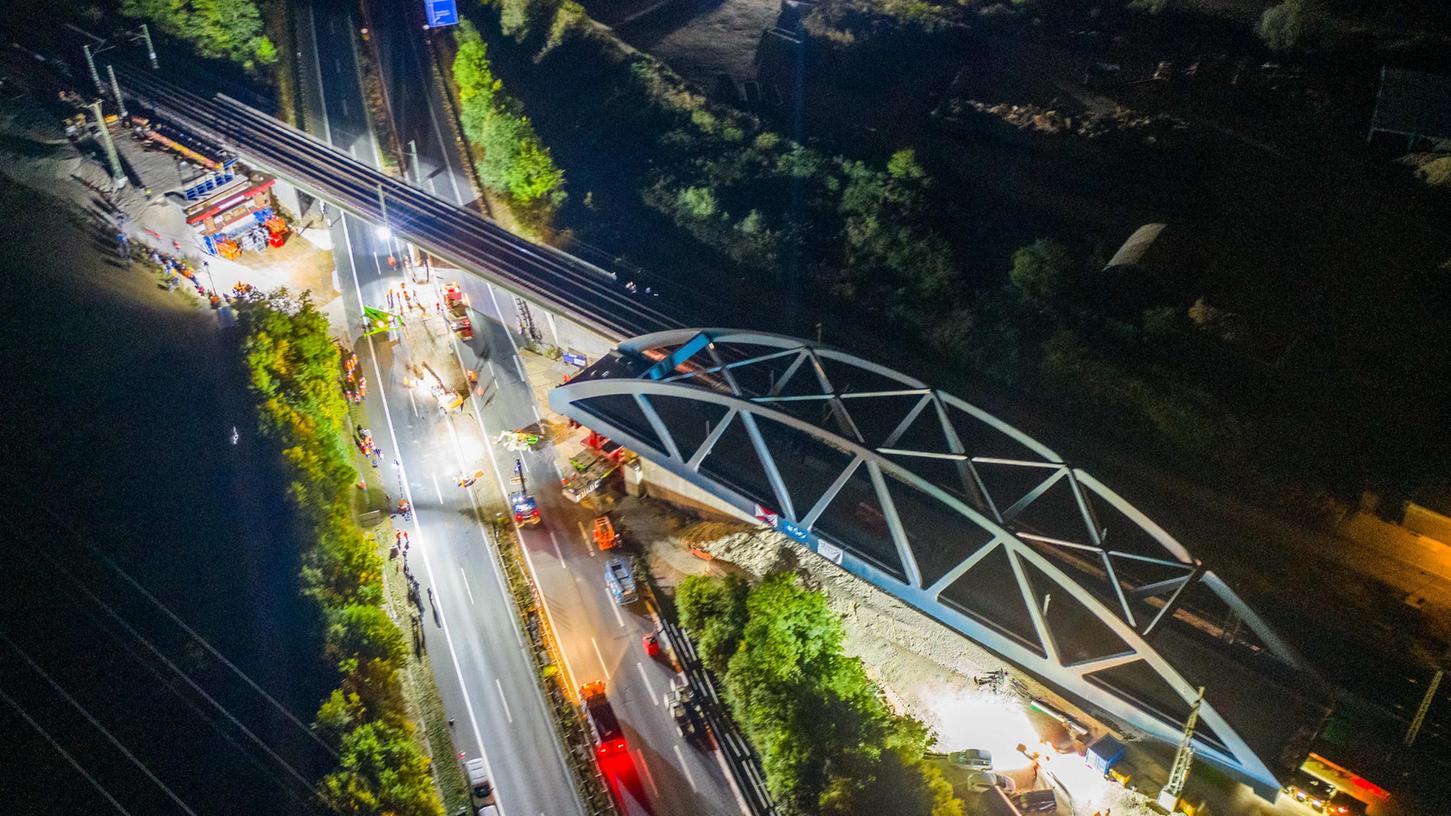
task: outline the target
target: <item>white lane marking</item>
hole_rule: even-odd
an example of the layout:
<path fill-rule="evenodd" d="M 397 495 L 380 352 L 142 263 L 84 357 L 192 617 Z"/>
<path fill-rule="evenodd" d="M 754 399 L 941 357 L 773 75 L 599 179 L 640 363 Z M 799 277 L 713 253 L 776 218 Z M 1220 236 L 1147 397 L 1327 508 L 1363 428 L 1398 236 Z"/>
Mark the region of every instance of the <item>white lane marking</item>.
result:
<path fill-rule="evenodd" d="M 501 324 L 505 323 L 502 311 L 500 307 L 492 284 L 485 280 L 486 287 L 495 306 L 496 313 L 499 317 Z M 512 333 L 508 331 L 507 326 L 505 326 L 505 333 L 516 358 L 519 353 L 519 348 L 513 337 Z"/>
<path fill-rule="evenodd" d="M 531 401 L 530 405 L 531 411 L 536 423 L 542 423 L 542 417 L 539 412 L 537 406 Z"/>
<path fill-rule="evenodd" d="M 500 681 L 496 676 L 495 682 L 505 713 L 509 723 L 513 723 L 512 715 L 509 708 L 508 703 L 501 685 Z"/>
<path fill-rule="evenodd" d="M 557 460 L 551 460 L 551 465 L 556 474 L 557 478 L 563 481 L 564 477 L 561 467 Z"/>
<path fill-rule="evenodd" d="M 442 603 L 436 606 L 438 620 L 448 646 L 448 651 L 462 694 L 467 716 L 487 772 L 491 778 L 494 776 L 474 710 L 466 682 L 458 659 L 457 650 L 452 641 Z M 382 385 L 385 381 L 378 363 L 374 338 L 370 335 L 365 338 L 369 344 L 370 358 L 375 371 L 375 382 L 380 383 L 380 398 L 391 439 L 396 442 L 398 438 L 391 419 L 391 414 Z M 402 460 L 402 452 L 395 446 L 398 456 L 395 461 L 401 478 L 403 491 L 411 506 L 413 501 Z M 430 585 L 437 585 L 432 570 L 427 547 L 421 546 L 417 549 L 422 557 L 426 575 Z M 360 314 L 364 306 L 356 266 L 350 260 L 349 265 L 353 275 Z M 418 513 L 412 513 L 412 523 L 415 534 L 422 546 L 423 536 Z M 352 244 L 345 216 L 343 226 L 345 241 L 350 257 Z M 502 815 L 506 812 L 501 800 L 498 805 Z"/>
<path fill-rule="evenodd" d="M 528 383 L 528 379 L 519 356 L 514 356 L 514 363 L 521 380 L 521 382 Z"/>
<path fill-rule="evenodd" d="M 472 413 L 480 433 L 485 440 L 491 438 L 483 422 L 483 406 L 476 391 L 470 390 L 468 398 L 474 409 Z M 486 457 L 490 464 L 502 495 L 507 495 L 507 489 L 497 459 L 497 452 L 494 446 L 488 444 Z M 477 522 L 476 527 L 488 551 L 488 538 L 484 528 L 481 512 L 474 494 L 470 491 L 470 500 Z M 574 674 L 568 651 L 561 646 L 560 653 L 564 663 L 565 680 L 568 687 L 574 687 Z M 544 698 L 543 690 L 536 687 L 535 699 L 541 715 L 547 718 L 555 715 Z M 548 626 L 556 632 L 561 631 L 554 624 L 548 597 L 544 595 L 541 605 Z M 528 547 L 524 546 L 521 538 L 519 548 L 523 555 L 530 575 L 538 575 Z M 501 569 L 492 557 L 490 562 L 502 592 L 507 598 L 509 590 L 504 584 Z M 461 371 L 465 369 L 457 336 L 451 336 L 450 343 Z M 561 743 L 555 739 L 553 746 L 561 766 L 568 767 Z M 512 625 L 521 649 L 524 647 L 519 624 L 515 619 Z M 584 808 L 576 790 L 573 796 L 578 807 Z M 457 436 L 451 420 L 448 424 L 457 444 Z M 514 340 L 509 336 L 511 346 Z M 516 533 L 519 526 L 515 523 Z"/>
<path fill-rule="evenodd" d="M 637 661 L 636 664 L 642 678 L 646 685 L 652 700 L 658 706 L 660 700 L 656 698 L 653 686 L 641 662 Z"/>
<path fill-rule="evenodd" d="M 348 105 L 345 97 L 340 99 L 340 103 L 344 116 L 346 117 L 350 115 Z"/>
<path fill-rule="evenodd" d="M 561 564 L 567 571 L 568 565 L 565 561 L 560 544 L 553 530 L 549 530 L 549 537 L 552 542 L 558 558 Z"/>
<path fill-rule="evenodd" d="M 436 477 L 437 476 L 430 472 L 430 479 L 431 479 L 440 504 L 444 501 L 438 481 Z"/>
<path fill-rule="evenodd" d="M 605 592 L 611 608 L 621 629 L 625 628 L 625 623 L 619 609 L 619 604 L 615 602 L 613 597 L 606 587 Z"/>
<path fill-rule="evenodd" d="M 416 418 L 420 417 L 419 411 L 413 391 L 410 389 L 407 391 L 413 412 Z"/>
<path fill-rule="evenodd" d="M 600 649 L 594 637 L 590 637 L 591 642 L 602 667 L 607 680 L 613 679 Z"/>
<path fill-rule="evenodd" d="M 474 605 L 474 599 L 472 595 L 471 588 L 469 585 L 467 577 L 462 566 L 459 567 L 459 568 L 468 597 L 471 605 Z"/>
<path fill-rule="evenodd" d="M 648 765 L 645 761 L 643 754 L 639 749 L 634 749 L 637 764 L 644 773 L 646 780 L 648 781 L 656 799 L 660 798 L 660 791 L 654 780 Z"/>
<path fill-rule="evenodd" d="M 335 57 L 334 61 L 335 67 L 335 73 L 342 74 L 341 61 L 340 57 Z M 330 19 L 330 30 L 335 30 L 335 19 Z"/>
<path fill-rule="evenodd" d="M 681 765 L 692 791 L 698 793 L 698 789 L 688 764 L 678 743 L 675 743 L 673 747 L 678 759 L 680 760 Z"/>

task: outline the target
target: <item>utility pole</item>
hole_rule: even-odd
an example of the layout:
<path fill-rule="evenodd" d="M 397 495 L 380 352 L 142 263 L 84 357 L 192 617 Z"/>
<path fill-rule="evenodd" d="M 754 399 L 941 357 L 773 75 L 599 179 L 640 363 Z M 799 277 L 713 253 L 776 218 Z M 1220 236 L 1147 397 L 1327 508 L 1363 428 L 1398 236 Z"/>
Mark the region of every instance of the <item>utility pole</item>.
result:
<path fill-rule="evenodd" d="M 419 161 L 416 146 L 416 140 L 409 139 L 409 147 L 411 158 L 411 166 L 415 180 L 415 184 L 421 188 L 422 184 L 421 168 L 419 166 Z"/>
<path fill-rule="evenodd" d="M 159 70 L 159 64 L 157 55 L 155 51 L 152 39 L 150 35 L 148 25 L 143 22 L 139 28 L 141 35 L 146 47 L 149 61 L 153 70 Z"/>
<path fill-rule="evenodd" d="M 106 93 L 106 89 L 102 82 L 98 72 L 90 45 L 88 43 L 82 45 L 89 73 L 98 92 L 102 94 Z"/>
<path fill-rule="evenodd" d="M 124 128 L 128 116 L 124 101 L 114 69 L 112 65 L 108 63 L 108 75 L 113 96 L 118 108 L 119 117 Z"/>
<path fill-rule="evenodd" d="M 1175 813 L 1191 766 L 1194 752 L 1193 741 L 1199 710 L 1203 700 L 1205 688 L 1201 686 L 1198 690 L 1198 694 L 1186 720 L 1168 782 L 1161 790 L 1156 802 L 1170 813 Z"/>
<path fill-rule="evenodd" d="M 119 190 L 126 185 L 127 179 L 121 165 L 117 151 L 106 124 L 101 105 L 101 100 L 98 99 L 89 105 L 94 115 L 100 140 L 112 173 L 113 187 Z"/>
<path fill-rule="evenodd" d="M 1403 745 L 1408 748 L 1413 745 L 1424 722 L 1425 717 L 1442 680 L 1444 673 L 1444 669 L 1437 669 L 1430 682 L 1414 717 L 1403 739 Z"/>

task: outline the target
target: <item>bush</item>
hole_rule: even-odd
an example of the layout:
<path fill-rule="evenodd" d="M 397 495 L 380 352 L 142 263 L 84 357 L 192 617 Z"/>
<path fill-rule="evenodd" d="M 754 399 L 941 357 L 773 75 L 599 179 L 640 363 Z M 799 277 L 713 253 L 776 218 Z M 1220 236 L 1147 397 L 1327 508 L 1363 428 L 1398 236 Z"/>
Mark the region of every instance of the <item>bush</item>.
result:
<path fill-rule="evenodd" d="M 751 589 L 740 578 L 691 577 L 682 582 L 676 596 L 682 622 L 695 638 L 704 660 L 724 679 L 725 699 L 738 723 L 761 755 L 768 787 L 783 815 L 887 813 L 903 816 L 960 816 L 963 807 L 939 772 L 922 761 L 931 736 L 919 722 L 890 712 L 859 662 L 843 653 L 841 624 L 820 593 L 804 588 L 791 573 L 775 573 Z"/>
<path fill-rule="evenodd" d="M 263 34 L 262 15 L 255 0 L 122 0 L 121 9 L 125 15 L 146 20 L 155 25 L 160 32 L 193 45 L 199 54 L 208 58 L 225 58 L 251 71 L 258 65 L 270 65 L 278 61 L 275 45 Z"/>
<path fill-rule="evenodd" d="M 745 603 L 749 588 L 745 580 L 735 575 L 721 578 L 693 575 L 682 580 L 677 589 L 676 600 L 680 612 L 681 624 L 694 635 L 698 653 L 707 667 L 718 674 L 724 674 L 730 658 L 735 654 L 746 622 L 746 610 Z"/>
<path fill-rule="evenodd" d="M 528 228 L 535 230 L 546 229 L 566 197 L 564 173 L 555 163 L 518 102 L 505 94 L 489 63 L 486 45 L 475 28 L 465 20 L 456 31 L 458 47 L 453 67 L 453 76 L 458 88 L 461 109 L 460 116 L 465 136 L 481 153 L 477 168 L 481 182 L 493 192 L 504 195 L 519 211 L 515 213 Z"/>
<path fill-rule="evenodd" d="M 1010 277 L 1012 284 L 1025 298 L 1035 300 L 1053 300 L 1065 294 L 1075 282 L 1073 274 L 1074 259 L 1067 247 L 1054 239 L 1039 239 L 1013 253 Z"/>
<path fill-rule="evenodd" d="M 441 816 L 442 806 L 428 773 L 428 767 L 407 726 L 397 671 L 407 657 L 404 636 L 382 609 L 382 560 L 354 520 L 352 501 L 354 469 L 349 457 L 346 404 L 338 388 L 340 350 L 329 337 L 327 322 L 306 294 L 296 297 L 281 289 L 239 301 L 236 311 L 244 334 L 240 348 L 263 434 L 278 446 L 299 536 L 310 543 L 301 558 L 302 593 L 316 603 L 326 623 L 323 643 L 341 676 L 340 686 L 319 707 L 313 727 L 339 746 L 339 767 L 322 780 L 320 793 L 339 813 Z"/>
<path fill-rule="evenodd" d="M 1257 30 L 1261 39 L 1270 50 L 1280 51 L 1313 48 L 1321 44 L 1328 30 L 1328 21 L 1324 10 L 1316 0 L 1283 0 L 1277 5 L 1266 9 L 1261 16 Z"/>
<path fill-rule="evenodd" d="M 429 761 L 420 752 L 408 729 L 384 723 L 373 722 L 358 726 L 344 737 L 340 747 L 339 768 L 325 777 L 321 786 L 323 796 L 330 806 L 346 816 L 374 816 L 378 814 L 421 816 L 442 816 L 443 808 L 434 791 L 429 771 Z"/>

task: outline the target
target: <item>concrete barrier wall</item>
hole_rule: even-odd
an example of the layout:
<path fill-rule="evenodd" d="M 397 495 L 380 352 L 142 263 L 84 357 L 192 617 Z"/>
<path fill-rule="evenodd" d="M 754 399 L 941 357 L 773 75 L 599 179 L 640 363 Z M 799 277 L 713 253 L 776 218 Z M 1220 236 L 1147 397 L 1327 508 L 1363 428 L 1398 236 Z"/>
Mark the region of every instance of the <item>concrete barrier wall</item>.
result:
<path fill-rule="evenodd" d="M 756 519 L 719 500 L 710 494 L 654 463 L 641 457 L 642 473 L 647 495 L 662 500 L 690 507 L 699 511 L 724 519 L 744 521 L 750 523 L 760 523 Z"/>

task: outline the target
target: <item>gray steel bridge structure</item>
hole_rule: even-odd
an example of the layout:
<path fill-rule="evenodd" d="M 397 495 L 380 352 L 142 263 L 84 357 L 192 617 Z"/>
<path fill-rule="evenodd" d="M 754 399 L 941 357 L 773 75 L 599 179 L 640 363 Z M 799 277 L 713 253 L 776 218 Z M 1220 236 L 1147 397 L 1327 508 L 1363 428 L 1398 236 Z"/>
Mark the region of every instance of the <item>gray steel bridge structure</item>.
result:
<path fill-rule="evenodd" d="M 1284 720 L 1314 719 L 1300 698 L 1279 693 L 1261 677 L 1304 667 L 1292 649 L 1187 549 L 1122 497 L 1042 444 L 967 402 L 878 364 L 805 341 L 763 333 L 684 329 L 701 309 L 668 300 L 638 298 L 609 273 L 576 257 L 516 236 L 473 211 L 439 200 L 251 107 L 220 95 L 200 95 L 148 71 L 117 63 L 126 94 L 263 169 L 476 274 L 618 343 L 618 350 L 551 394 L 551 406 L 626 445 L 739 509 L 764 517 L 806 546 L 1106 714 L 1145 733 L 1173 742 L 1198 684 L 1208 686 L 1197 750 L 1271 796 L 1278 785 L 1274 759 L 1290 725 L 1228 714 L 1238 696 L 1281 711 Z M 1204 640 L 1235 644 L 1235 660 L 1205 647 Z"/>
<path fill-rule="evenodd" d="M 761 332 L 689 328 L 629 338 L 607 357 L 550 393 L 551 407 L 626 446 L 984 646 L 1130 728 L 1175 744 L 1199 686 L 1207 686 L 1195 752 L 1230 770 L 1268 798 L 1275 795 L 1280 754 L 1298 722 L 1314 722 L 1317 708 L 1289 689 L 1265 679 L 1266 673 L 1296 677 L 1305 669 L 1300 658 L 1253 610 L 1176 539 L 1111 489 L 1039 442 L 972 404 L 877 363 L 807 341 Z"/>

